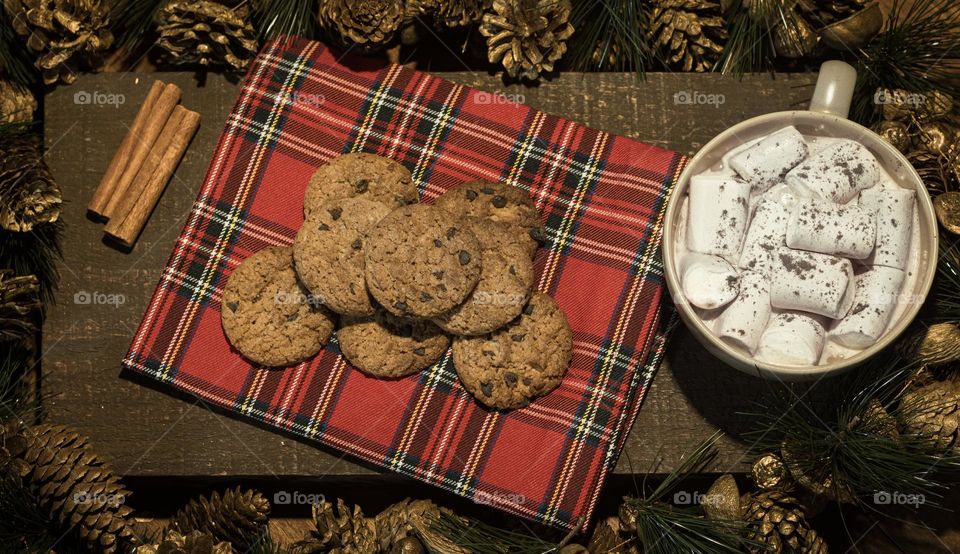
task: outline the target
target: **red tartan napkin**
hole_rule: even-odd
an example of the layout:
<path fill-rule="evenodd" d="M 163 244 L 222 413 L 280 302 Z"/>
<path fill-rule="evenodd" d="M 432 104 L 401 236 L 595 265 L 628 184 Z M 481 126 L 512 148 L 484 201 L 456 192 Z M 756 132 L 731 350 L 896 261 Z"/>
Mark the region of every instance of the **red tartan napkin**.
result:
<path fill-rule="evenodd" d="M 267 44 L 250 69 L 217 146 L 205 180 L 123 365 L 216 405 L 378 465 L 531 519 L 566 528 L 591 514 L 606 473 L 612 469 L 662 353 L 665 334 L 659 308 L 663 287 L 660 248 L 663 205 L 685 160 L 680 154 L 592 129 L 512 103 L 488 103 L 488 94 L 413 70 L 362 58 L 340 57 L 317 42 L 298 40 Z M 500 181 L 530 191 L 546 224 L 548 243 L 536 257 L 537 288 L 553 295 L 569 319 L 574 335 L 573 363 L 560 388 L 523 409 L 505 413 L 486 410 L 460 387 L 449 356 L 419 375 L 396 381 L 374 380 L 351 368 L 341 356 L 335 340 L 312 361 L 280 370 L 249 365 L 226 341 L 220 323 L 220 297 L 225 280 L 243 259 L 269 245 L 290 245 L 302 220 L 303 191 L 314 169 L 330 158 L 350 151 L 366 151 L 393 158 L 409 167 L 426 203 L 457 183 L 473 179 Z"/>

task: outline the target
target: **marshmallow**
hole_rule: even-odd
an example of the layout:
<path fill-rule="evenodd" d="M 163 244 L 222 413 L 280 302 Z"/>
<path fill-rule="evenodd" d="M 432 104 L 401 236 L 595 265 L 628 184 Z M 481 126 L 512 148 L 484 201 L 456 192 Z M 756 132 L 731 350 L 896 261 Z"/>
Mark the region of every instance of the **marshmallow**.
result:
<path fill-rule="evenodd" d="M 853 302 L 854 290 L 854 275 L 851 262 L 847 259 L 825 254 L 780 248 L 777 252 L 772 266 L 770 293 L 772 307 L 781 309 L 805 311 L 835 319 L 845 315 Z"/>
<path fill-rule="evenodd" d="M 881 173 L 880 165 L 874 156 L 866 147 L 852 140 L 840 139 L 809 156 L 805 161 L 788 172 L 785 177 L 787 184 L 799 191 L 806 191 L 817 197 L 838 203 L 845 203 L 855 197 L 859 191 L 873 187 L 879 180 Z"/>
<path fill-rule="evenodd" d="M 879 265 L 901 269 L 905 269 L 909 256 L 914 216 L 915 191 L 893 186 L 887 187 L 877 187 L 861 192 L 859 202 L 861 206 L 875 212 L 877 223 L 876 245 L 873 254 L 865 262 L 871 265 Z"/>
<path fill-rule="evenodd" d="M 729 161 L 730 167 L 751 184 L 754 191 L 763 192 L 782 179 L 789 170 L 798 164 L 807 156 L 808 148 L 804 138 L 796 128 L 790 126 L 770 134 L 755 144 L 732 156 Z"/>
<path fill-rule="evenodd" d="M 751 185 L 735 177 L 715 175 L 696 175 L 690 178 L 689 193 L 689 209 L 687 233 L 687 245 L 690 250 L 705 254 L 711 254 L 735 258 L 739 251 L 748 220 L 748 210 Z"/>
<path fill-rule="evenodd" d="M 844 318 L 836 323 L 830 333 L 831 339 L 847 348 L 864 349 L 874 344 L 884 332 L 897 304 L 900 288 L 904 279 L 904 272 L 898 269 L 880 266 L 875 266 L 856 276 L 856 291 L 852 308 Z"/>
<path fill-rule="evenodd" d="M 837 255 L 855 259 L 867 258 L 873 250 L 877 231 L 876 219 L 872 210 L 854 205 L 841 205 L 815 200 L 808 200 L 797 203 L 791 211 L 787 226 L 786 244 L 791 248 Z"/>
<path fill-rule="evenodd" d="M 739 278 L 737 270 L 727 261 L 719 257 L 695 253 L 687 253 L 680 259 L 680 271 L 683 293 L 686 299 L 695 306 L 705 309 L 714 309 L 725 305 L 733 300 L 737 296 L 739 289 Z"/>
<path fill-rule="evenodd" d="M 768 273 L 772 267 L 773 255 L 780 247 L 784 246 L 787 229 L 787 224 L 789 213 L 787 208 L 775 199 L 766 198 L 759 201 L 746 235 L 738 264 L 740 268 Z"/>
<path fill-rule="evenodd" d="M 807 314 L 795 312 L 784 312 L 776 315 L 771 319 L 761 336 L 755 357 L 761 361 L 783 365 L 801 365 L 805 366 L 814 365 L 819 361 L 824 342 L 825 331 L 821 322 L 816 318 Z"/>
<path fill-rule="evenodd" d="M 722 313 L 717 319 L 715 326 L 715 332 L 719 337 L 732 344 L 753 353 L 756 349 L 771 312 L 768 282 L 764 274 L 753 271 L 745 271 L 740 275 L 739 295 Z"/>

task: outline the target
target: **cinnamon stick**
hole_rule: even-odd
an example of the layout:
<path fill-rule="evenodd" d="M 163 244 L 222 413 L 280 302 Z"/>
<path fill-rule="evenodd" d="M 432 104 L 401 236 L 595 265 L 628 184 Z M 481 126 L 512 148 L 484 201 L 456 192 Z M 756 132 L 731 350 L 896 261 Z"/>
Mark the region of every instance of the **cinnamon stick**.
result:
<path fill-rule="evenodd" d="M 151 112 L 146 118 L 142 131 L 134 136 L 134 144 L 127 164 L 104 208 L 98 213 L 106 219 L 110 219 L 129 192 L 130 186 L 157 140 L 163 128 L 181 97 L 181 89 L 173 84 L 167 84 L 158 98 Z"/>
<path fill-rule="evenodd" d="M 105 227 L 105 232 L 127 246 L 133 246 L 184 154 L 200 123 L 200 115 L 181 106 L 177 106 L 161 133 L 157 141 L 157 153 L 162 152 L 149 175 L 144 175 L 144 180 L 137 180 L 131 194 L 128 194 L 120 208 Z"/>
<path fill-rule="evenodd" d="M 88 210 L 94 214 L 101 215 L 113 194 L 117 184 L 126 166 L 129 157 L 135 144 L 135 138 L 141 134 L 146 121 L 153 110 L 164 88 L 164 84 L 157 79 L 152 85 L 145 100 L 107 168 L 95 192 L 88 205 Z"/>

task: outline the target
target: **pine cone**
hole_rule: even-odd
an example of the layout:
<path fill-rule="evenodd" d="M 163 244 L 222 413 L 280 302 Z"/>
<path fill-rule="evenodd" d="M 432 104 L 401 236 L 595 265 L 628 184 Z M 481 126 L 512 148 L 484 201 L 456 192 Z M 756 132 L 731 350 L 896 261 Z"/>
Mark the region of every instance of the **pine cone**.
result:
<path fill-rule="evenodd" d="M 437 23 L 441 23 L 449 27 L 467 26 L 481 21 L 485 9 L 490 3 L 485 0 L 406 0 L 405 9 L 405 18 L 422 17 L 431 19 Z"/>
<path fill-rule="evenodd" d="M 443 514 L 449 517 L 457 517 L 450 509 L 440 507 L 428 500 L 411 500 L 409 498 L 390 506 L 376 516 L 375 521 L 379 546 L 383 551 L 387 551 L 406 537 L 414 536 L 420 540 L 428 552 L 443 552 L 447 554 L 468 554 L 469 551 L 452 543 L 441 534 L 434 531 L 432 524 L 438 520 Z"/>
<path fill-rule="evenodd" d="M 233 550 L 229 542 L 219 541 L 211 534 L 195 531 L 182 535 L 173 530 L 168 530 L 163 538 L 157 545 L 144 545 L 137 547 L 133 554 L 232 554 Z"/>
<path fill-rule="evenodd" d="M 377 529 L 373 519 L 364 517 L 361 508 L 356 505 L 351 513 L 342 499 L 338 499 L 336 508 L 329 502 L 325 501 L 314 505 L 312 510 L 315 529 L 305 540 L 296 544 L 293 551 L 297 554 L 323 553 L 332 554 L 366 554 L 380 552 L 377 546 Z"/>
<path fill-rule="evenodd" d="M 59 81 L 69 85 L 76 80 L 78 70 L 81 65 L 97 67 L 102 63 L 102 54 L 112 45 L 113 37 L 109 30 L 108 9 L 100 0 L 4 0 L 4 4 L 12 19 L 12 25 L 17 33 L 27 38 L 27 46 L 39 55 L 34 65 L 42 71 L 45 84 L 53 84 Z"/>
<path fill-rule="evenodd" d="M 15 82 L 4 80 L 0 80 L 0 123 L 16 123 L 32 121 L 34 113 L 37 108 L 37 102 L 32 93 L 25 87 Z"/>
<path fill-rule="evenodd" d="M 270 511 L 270 504 L 259 492 L 249 489 L 245 491 L 237 487 L 224 491 L 222 496 L 215 491 L 208 497 L 202 496 L 191 501 L 174 515 L 171 521 L 171 528 L 181 533 L 188 533 L 194 530 L 212 534 L 218 541 L 225 541 L 240 549 L 246 549 L 261 537 Z"/>
<path fill-rule="evenodd" d="M 61 195 L 59 187 L 42 157 L 39 138 L 31 133 L 17 132 L 4 137 L 0 144 L 0 227 L 9 231 L 22 232 L 30 231 L 38 224 L 56 221 L 60 215 Z"/>
<path fill-rule="evenodd" d="M 38 297 L 39 286 L 38 279 L 33 275 L 14 277 L 12 270 L 0 270 L 0 342 L 19 342 L 33 335 L 37 329 L 31 317 L 33 312 L 41 307 L 41 303 Z"/>
<path fill-rule="evenodd" d="M 686 72 L 690 71 L 703 72 L 710 71 L 721 55 L 727 34 L 719 3 L 712 0 L 655 0 L 649 18 L 650 22 L 648 36 L 661 61 L 669 68 Z"/>
<path fill-rule="evenodd" d="M 172 65 L 227 66 L 235 70 L 244 70 L 258 51 L 256 33 L 249 21 L 249 10 L 246 3 L 230 8 L 218 2 L 206 0 L 171 0 L 157 13 L 159 38 L 157 44 L 164 50 L 163 61 Z"/>
<path fill-rule="evenodd" d="M 800 554 L 826 554 L 828 550 L 826 543 L 807 522 L 802 507 L 797 500 L 784 491 L 773 490 L 760 492 L 754 495 L 746 494 L 740 499 L 743 510 L 743 518 L 748 527 L 748 539 L 760 542 L 767 546 L 769 550 L 751 549 L 751 552 L 794 552 Z"/>
<path fill-rule="evenodd" d="M 870 0 L 831 0 L 827 1 L 807 0 L 800 0 L 797 4 L 798 9 L 809 22 L 816 28 L 821 28 L 851 16 L 865 7 Z"/>
<path fill-rule="evenodd" d="M 488 58 L 491 63 L 499 63 L 504 67 L 506 74 L 513 78 L 537 79 L 544 73 L 553 71 L 555 62 L 561 59 L 567 48 L 566 40 L 575 32 L 569 21 L 571 5 L 569 0 L 494 0 L 491 11 L 485 14 L 479 29 L 481 34 L 487 38 Z"/>
<path fill-rule="evenodd" d="M 321 26 L 345 44 L 356 44 L 368 50 L 379 49 L 392 40 L 399 30 L 404 19 L 404 0 L 322 0 L 319 7 L 318 20 Z"/>
<path fill-rule="evenodd" d="M 944 381 L 937 381 L 911 390 L 905 393 L 901 402 L 903 407 L 901 411 L 904 415 L 903 428 L 905 434 L 913 435 L 926 441 L 932 447 L 947 454 L 960 455 L 960 435 L 957 430 L 960 425 L 960 380 L 949 379 Z"/>
<path fill-rule="evenodd" d="M 23 429 L 6 428 L 0 437 L 0 461 L 6 459 L 5 465 L 17 472 L 25 488 L 40 508 L 63 533 L 74 532 L 88 551 L 110 553 L 124 551 L 137 541 L 127 518 L 132 511 L 124 502 L 130 493 L 122 487 L 119 476 L 93 452 L 86 439 L 72 430 L 59 425 L 44 424 Z"/>

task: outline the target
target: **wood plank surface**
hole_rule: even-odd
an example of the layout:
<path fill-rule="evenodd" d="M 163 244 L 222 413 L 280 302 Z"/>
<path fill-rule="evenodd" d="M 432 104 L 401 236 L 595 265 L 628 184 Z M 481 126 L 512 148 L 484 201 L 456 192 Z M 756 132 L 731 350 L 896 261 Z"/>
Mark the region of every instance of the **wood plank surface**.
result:
<path fill-rule="evenodd" d="M 91 437 L 93 444 L 122 474 L 133 476 L 293 476 L 312 477 L 371 474 L 378 471 L 326 449 L 212 411 L 200 403 L 120 377 L 120 361 L 126 352 L 205 173 L 216 141 L 239 88 L 221 75 L 210 75 L 202 85 L 189 73 L 126 74 L 82 75 L 74 86 L 57 88 L 46 97 L 45 119 L 48 162 L 64 193 L 65 261 L 57 304 L 51 307 L 43 338 L 43 392 L 56 395 L 44 405 L 48 421 L 70 424 Z M 752 75 L 740 81 L 715 75 L 681 74 L 650 74 L 645 82 L 627 74 L 568 74 L 535 87 L 505 86 L 498 78 L 481 73 L 444 73 L 448 79 L 507 96 L 553 114 L 686 153 L 692 153 L 718 132 L 748 117 L 784 109 L 803 108 L 812 90 L 814 75 Z M 714 470 L 740 469 L 745 445 L 735 438 L 747 422 L 739 415 L 765 387 L 763 383 L 738 373 L 710 357 L 682 327 L 671 340 L 666 361 L 655 380 L 617 466 L 617 473 L 644 473 L 662 461 L 659 472 L 671 468 L 682 454 L 719 427 L 734 435 L 722 439 Z M 87 219 L 85 206 L 154 78 L 176 83 L 183 88 L 183 105 L 202 114 L 201 128 L 135 248 L 125 252 L 103 241 L 102 226 Z M 684 96 L 713 95 L 723 103 L 678 104 Z"/>

